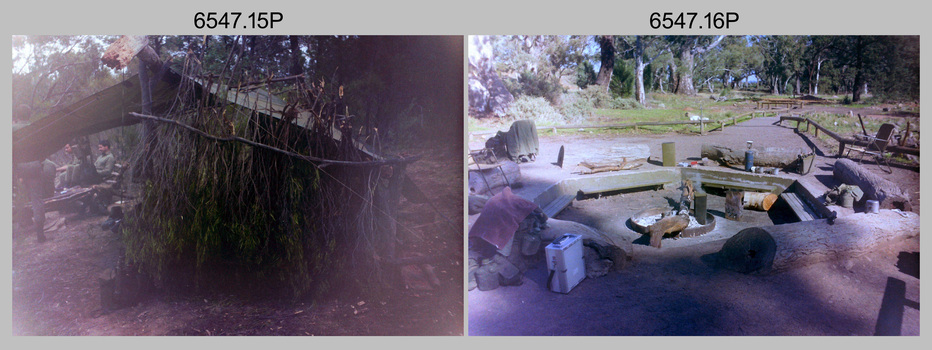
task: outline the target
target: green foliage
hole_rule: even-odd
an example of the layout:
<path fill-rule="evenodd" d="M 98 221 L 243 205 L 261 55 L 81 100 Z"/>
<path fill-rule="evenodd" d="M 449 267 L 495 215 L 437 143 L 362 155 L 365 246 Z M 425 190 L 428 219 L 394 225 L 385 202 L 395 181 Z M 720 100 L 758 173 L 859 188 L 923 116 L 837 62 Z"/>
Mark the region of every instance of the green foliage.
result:
<path fill-rule="evenodd" d="M 15 36 L 14 41 L 12 81 L 12 103 L 15 107 L 26 106 L 30 112 L 29 121 L 43 117 L 55 109 L 67 106 L 96 92 L 119 82 L 119 76 L 99 62 L 106 46 L 117 38 L 108 36 Z"/>
<path fill-rule="evenodd" d="M 595 108 L 605 108 L 610 106 L 613 100 L 612 96 L 601 86 L 589 86 L 582 90 L 580 90 L 574 93 L 576 97 L 587 101 Z"/>
<path fill-rule="evenodd" d="M 627 98 L 616 97 L 612 101 L 609 108 L 618 109 L 643 109 L 644 107 L 633 98 Z"/>
<path fill-rule="evenodd" d="M 561 100 L 561 104 L 558 109 L 567 121 L 571 121 L 574 123 L 579 123 L 586 120 L 594 114 L 594 103 L 597 101 L 590 100 L 591 95 L 585 96 L 581 93 L 571 93 L 565 94 Z"/>
<path fill-rule="evenodd" d="M 552 103 L 556 103 L 563 92 L 559 79 L 549 75 L 531 71 L 524 71 L 519 75 L 517 79 L 513 79 L 507 78 L 503 80 L 508 90 L 515 96 L 524 96 L 541 97 L 545 98 Z"/>
<path fill-rule="evenodd" d="M 634 91 L 634 75 L 635 75 L 633 67 L 629 67 L 630 64 L 621 60 L 616 60 L 611 81 L 609 85 L 609 88 L 613 95 L 617 97 L 631 97 Z"/>
<path fill-rule="evenodd" d="M 520 96 L 507 107 L 507 113 L 512 120 L 530 119 L 535 121 L 538 126 L 559 125 L 566 123 L 566 118 L 543 97 Z"/>
<path fill-rule="evenodd" d="M 581 89 L 586 89 L 590 85 L 594 84 L 596 80 L 597 76 L 597 72 L 595 71 L 594 66 L 590 61 L 584 60 L 577 66 L 576 77 L 576 85 Z"/>

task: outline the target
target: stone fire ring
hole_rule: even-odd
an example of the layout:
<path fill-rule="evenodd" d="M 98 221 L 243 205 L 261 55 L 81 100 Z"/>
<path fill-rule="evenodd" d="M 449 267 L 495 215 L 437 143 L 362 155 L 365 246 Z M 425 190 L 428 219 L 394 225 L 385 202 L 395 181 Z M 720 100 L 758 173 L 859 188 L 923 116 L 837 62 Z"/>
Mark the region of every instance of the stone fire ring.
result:
<path fill-rule="evenodd" d="M 660 207 L 656 207 L 647 209 L 638 213 L 629 219 L 631 225 L 635 230 L 637 232 L 643 234 L 649 234 L 649 225 L 647 226 L 640 224 L 638 219 L 659 215 L 670 210 L 668 208 Z M 706 223 L 707 224 L 695 227 L 689 227 L 681 231 L 678 235 L 680 237 L 686 238 L 699 236 L 707 233 L 711 231 L 715 228 L 715 218 L 711 213 L 706 213 Z M 674 232 L 671 236 L 677 236 Z"/>

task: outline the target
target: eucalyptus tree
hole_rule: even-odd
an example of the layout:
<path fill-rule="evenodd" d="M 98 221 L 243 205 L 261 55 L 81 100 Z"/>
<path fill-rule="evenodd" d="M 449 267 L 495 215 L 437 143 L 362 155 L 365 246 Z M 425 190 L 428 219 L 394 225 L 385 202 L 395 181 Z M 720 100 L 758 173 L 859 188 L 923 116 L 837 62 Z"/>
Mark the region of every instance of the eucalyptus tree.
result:
<path fill-rule="evenodd" d="M 694 64 L 696 57 L 704 54 L 719 45 L 726 35 L 714 36 L 667 36 L 666 39 L 671 45 L 674 51 L 678 54 L 680 63 L 675 73 L 677 77 L 677 84 L 675 92 L 679 94 L 692 95 L 696 95 L 696 90 L 693 79 Z"/>
<path fill-rule="evenodd" d="M 630 54 L 634 61 L 634 68 L 635 90 L 634 95 L 637 102 L 643 105 L 646 103 L 645 76 L 645 70 L 651 63 L 668 50 L 669 46 L 662 37 L 656 36 L 643 36 L 637 35 L 628 37 L 620 37 L 620 41 L 626 46 L 623 52 Z"/>

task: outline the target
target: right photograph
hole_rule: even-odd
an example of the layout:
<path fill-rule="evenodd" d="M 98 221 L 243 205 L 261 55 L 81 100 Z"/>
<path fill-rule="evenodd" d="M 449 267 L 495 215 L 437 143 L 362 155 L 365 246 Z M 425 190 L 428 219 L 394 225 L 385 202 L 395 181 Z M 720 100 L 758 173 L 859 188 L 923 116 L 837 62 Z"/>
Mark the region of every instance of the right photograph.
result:
<path fill-rule="evenodd" d="M 920 36 L 820 35 L 722 35 L 700 36 L 579 35 L 546 36 L 468 36 L 467 186 L 468 190 L 468 335 L 473 336 L 786 336 L 919 335 L 920 169 Z"/>

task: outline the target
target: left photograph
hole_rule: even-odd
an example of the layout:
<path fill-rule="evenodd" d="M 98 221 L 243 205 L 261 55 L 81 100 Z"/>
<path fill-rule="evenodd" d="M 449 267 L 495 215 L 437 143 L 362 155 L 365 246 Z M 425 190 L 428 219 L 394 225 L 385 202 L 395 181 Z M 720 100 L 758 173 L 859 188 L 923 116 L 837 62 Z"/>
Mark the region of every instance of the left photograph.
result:
<path fill-rule="evenodd" d="M 369 335 L 456 336 L 464 334 L 464 176 L 464 36 L 38 36 L 16 35 L 12 39 L 12 335 L 70 335 L 203 335 L 362 336 Z"/>

